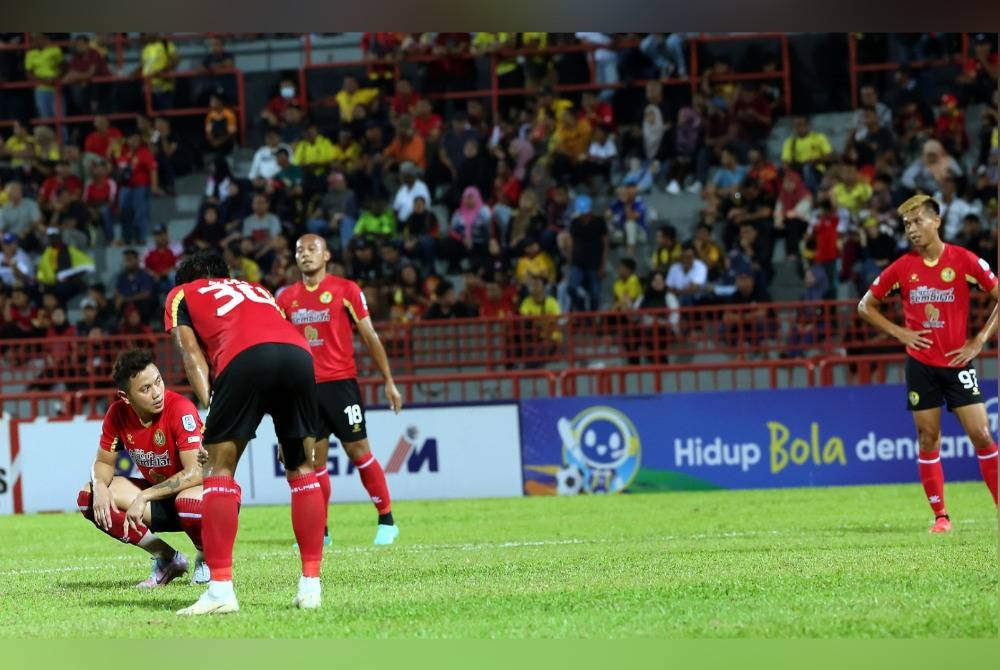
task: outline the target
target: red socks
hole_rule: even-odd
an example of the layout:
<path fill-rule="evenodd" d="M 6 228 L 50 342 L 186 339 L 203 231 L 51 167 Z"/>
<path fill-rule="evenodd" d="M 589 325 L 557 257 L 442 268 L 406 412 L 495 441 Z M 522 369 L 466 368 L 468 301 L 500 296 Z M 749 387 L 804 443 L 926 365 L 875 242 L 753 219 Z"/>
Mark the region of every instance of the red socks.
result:
<path fill-rule="evenodd" d="M 299 547 L 302 564 L 302 576 L 307 577 L 319 577 L 323 546 L 323 529 L 326 517 L 326 507 L 320 485 L 314 471 L 288 480 L 291 491 L 291 511 L 293 530 Z"/>
<path fill-rule="evenodd" d="M 353 462 L 359 473 L 362 483 L 376 507 L 379 515 L 385 515 L 391 513 L 391 504 L 389 492 L 383 468 L 373 454 L 369 452 Z"/>
<path fill-rule="evenodd" d="M 988 447 L 976 450 L 980 469 L 984 480 L 991 494 L 995 504 L 998 504 L 998 449 L 995 442 Z"/>
<path fill-rule="evenodd" d="M 195 548 L 199 551 L 203 549 L 202 538 L 202 501 L 198 499 L 185 497 L 178 497 L 175 501 L 175 506 L 181 527 L 191 540 Z"/>
<path fill-rule="evenodd" d="M 238 526 L 238 517 L 241 494 L 241 489 L 231 476 L 211 476 L 205 478 L 203 484 L 204 488 L 202 504 L 203 514 L 201 535 L 204 545 L 205 560 L 211 571 L 213 581 L 232 581 L 232 553 Z"/>
<path fill-rule="evenodd" d="M 316 479 L 319 484 L 321 493 L 324 501 L 324 526 L 327 525 L 328 510 L 332 489 L 329 471 L 325 464 L 320 468 L 315 470 Z"/>
<path fill-rule="evenodd" d="M 918 468 L 921 481 L 929 503 L 936 517 L 946 515 L 943 495 L 944 481 L 943 471 L 940 459 L 940 449 L 930 452 L 918 452 Z"/>
<path fill-rule="evenodd" d="M 99 529 L 120 542 L 137 545 L 149 531 L 144 525 L 140 525 L 138 529 L 130 528 L 126 531 L 126 515 L 124 511 L 115 512 L 112 508 L 110 512 L 112 523 L 110 529 L 106 530 L 97 525 Z M 96 524 L 92 507 L 92 494 L 88 491 L 80 491 L 78 495 L 78 507 L 85 518 Z"/>

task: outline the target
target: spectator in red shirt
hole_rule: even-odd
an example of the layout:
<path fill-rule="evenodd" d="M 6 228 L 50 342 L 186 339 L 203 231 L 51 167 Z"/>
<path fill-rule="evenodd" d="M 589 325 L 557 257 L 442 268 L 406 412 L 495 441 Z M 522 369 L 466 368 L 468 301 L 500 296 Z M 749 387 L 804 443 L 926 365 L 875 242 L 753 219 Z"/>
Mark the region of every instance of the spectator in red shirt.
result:
<path fill-rule="evenodd" d="M 591 91 L 587 91 L 582 94 L 581 107 L 577 114 L 579 119 L 587 119 L 593 129 L 603 125 L 608 128 L 609 132 L 613 134 L 616 127 L 614 119 L 613 108 L 608 102 L 599 99 L 597 95 Z"/>
<path fill-rule="evenodd" d="M 518 305 L 518 292 L 516 287 L 509 284 L 502 287 L 498 281 L 495 273 L 490 271 L 481 279 L 475 276 L 470 275 L 470 280 L 467 290 L 478 307 L 478 315 L 483 318 L 505 318 L 519 314 Z"/>
<path fill-rule="evenodd" d="M 158 173 L 156 160 L 149 148 L 142 140 L 138 130 L 134 130 L 128 135 L 126 144 L 122 148 L 116 162 L 119 181 L 122 230 L 122 237 L 126 245 L 137 244 L 145 244 L 147 237 L 151 195 L 162 195 L 158 182 Z"/>
<path fill-rule="evenodd" d="M 401 55 L 401 49 L 406 33 L 384 32 L 364 32 L 360 44 L 363 59 L 367 61 L 374 60 L 387 60 L 391 61 L 398 60 Z M 395 70 L 392 63 L 371 63 L 368 68 L 368 78 L 377 85 L 381 80 L 391 81 L 395 75 Z"/>
<path fill-rule="evenodd" d="M 429 100 L 421 98 L 417 100 L 414 108 L 413 125 L 416 131 L 425 141 L 436 142 L 440 137 L 442 131 L 443 121 L 441 116 L 433 112 L 432 106 Z"/>
<path fill-rule="evenodd" d="M 837 296 L 838 268 L 838 263 L 841 253 L 841 235 L 847 229 L 842 224 L 837 213 L 828 197 L 824 196 L 819 201 L 819 216 L 812 223 L 806 237 L 807 248 L 812 247 L 814 251 L 814 264 L 821 267 L 826 274 L 828 281 L 828 289 L 823 299 L 833 299 Z"/>
<path fill-rule="evenodd" d="M 97 112 L 99 86 L 89 81 L 96 76 L 105 76 L 110 74 L 105 57 L 97 50 L 92 47 L 87 37 L 81 35 L 74 39 L 74 53 L 68 64 L 68 70 L 63 79 L 64 97 L 66 109 L 70 114 L 92 114 Z"/>
<path fill-rule="evenodd" d="M 82 196 L 83 188 L 83 182 L 73 174 L 69 162 L 61 159 L 55 166 L 55 173 L 44 181 L 40 187 L 38 200 L 43 212 L 50 213 L 60 191 L 67 190 L 74 201 Z"/>
<path fill-rule="evenodd" d="M 170 241 L 167 225 L 158 223 L 153 229 L 153 243 L 143 251 L 142 265 L 154 281 L 154 289 L 157 301 L 161 302 L 174 286 L 173 276 L 183 254 L 183 248 L 181 244 Z"/>
<path fill-rule="evenodd" d="M 959 99 L 953 94 L 943 94 L 941 101 L 942 109 L 936 120 L 935 126 L 934 137 L 941 142 L 950 155 L 960 156 L 969 148 L 969 137 L 966 131 L 966 119 L 964 111 L 959 107 Z"/>
<path fill-rule="evenodd" d="M 291 106 L 299 106 L 300 102 L 295 81 L 291 78 L 284 77 L 280 82 L 277 94 L 270 99 L 266 106 L 260 113 L 260 117 L 265 129 L 280 129 L 284 124 L 285 111 Z"/>
<path fill-rule="evenodd" d="M 124 139 L 121 131 L 111 125 L 107 117 L 103 115 L 99 115 L 94 118 L 94 129 L 86 137 L 84 143 L 84 159 L 85 169 L 89 172 L 90 166 L 99 160 L 109 159 L 110 155 L 110 150 L 114 142 L 120 142 Z"/>
<path fill-rule="evenodd" d="M 84 191 L 83 203 L 91 209 L 91 221 L 100 222 L 103 230 L 105 244 L 111 244 L 114 240 L 115 211 L 118 193 L 118 185 L 110 176 L 110 165 L 102 160 L 93 166 L 93 178 L 88 182 Z"/>
<path fill-rule="evenodd" d="M 416 110 L 416 104 L 420 99 L 420 95 L 414 89 L 411 81 L 405 77 L 401 77 L 396 84 L 395 91 L 390 102 L 390 119 L 394 122 L 400 115 L 412 115 Z"/>

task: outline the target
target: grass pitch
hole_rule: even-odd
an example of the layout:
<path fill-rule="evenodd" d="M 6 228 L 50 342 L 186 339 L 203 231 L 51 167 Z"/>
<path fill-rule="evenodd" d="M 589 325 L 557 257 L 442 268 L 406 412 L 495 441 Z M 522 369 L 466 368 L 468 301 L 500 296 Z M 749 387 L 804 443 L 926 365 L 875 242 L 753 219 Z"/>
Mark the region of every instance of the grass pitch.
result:
<path fill-rule="evenodd" d="M 335 543 L 325 553 L 323 609 L 306 612 L 291 608 L 298 572 L 287 507 L 244 508 L 236 548 L 235 580 L 241 613 L 188 619 L 173 612 L 192 603 L 203 590 L 184 580 L 144 593 L 133 586 L 148 575 L 149 561 L 141 550 L 114 542 L 76 514 L 0 517 L 0 638 L 86 638 L 405 637 L 457 638 L 796 637 L 997 637 L 998 628 L 997 516 L 983 484 L 948 484 L 946 492 L 955 530 L 945 537 L 926 533 L 931 518 L 918 485 L 753 491 L 726 491 L 559 498 L 397 503 L 394 510 L 402 533 L 395 547 L 371 547 L 375 518 L 371 505 L 333 505 L 330 520 Z M 180 533 L 163 536 L 191 556 L 190 542 Z"/>

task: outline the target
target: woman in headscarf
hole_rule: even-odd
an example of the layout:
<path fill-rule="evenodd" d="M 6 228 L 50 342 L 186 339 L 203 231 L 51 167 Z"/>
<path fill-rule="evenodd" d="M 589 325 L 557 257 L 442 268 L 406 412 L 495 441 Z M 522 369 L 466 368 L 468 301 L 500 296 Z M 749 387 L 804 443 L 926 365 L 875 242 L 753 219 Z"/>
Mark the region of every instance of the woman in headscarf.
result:
<path fill-rule="evenodd" d="M 448 235 L 442 242 L 442 256 L 448 261 L 448 273 L 460 272 L 461 260 L 468 258 L 475 264 L 477 259 L 483 259 L 488 255 L 489 245 L 492 234 L 492 214 L 490 208 L 484 203 L 479 189 L 474 186 L 469 186 L 463 192 L 459 208 L 453 214 Z"/>
<path fill-rule="evenodd" d="M 642 127 L 643 147 L 644 156 L 646 161 L 654 161 L 660 158 L 667 127 L 663 119 L 662 114 L 658 106 L 649 103 L 644 110 Z"/>
<path fill-rule="evenodd" d="M 954 157 L 950 156 L 939 141 L 932 139 L 924 143 L 921 156 L 910 165 L 904 172 L 900 180 L 905 187 L 911 190 L 931 194 L 937 193 L 941 188 L 941 183 L 949 177 L 960 180 L 963 174 L 960 166 Z"/>
<path fill-rule="evenodd" d="M 774 212 L 774 230 L 776 236 L 784 237 L 786 256 L 790 259 L 795 259 L 799 257 L 801 240 L 808 227 L 813 205 L 812 195 L 800 174 L 792 170 L 786 170 L 781 183 Z"/>

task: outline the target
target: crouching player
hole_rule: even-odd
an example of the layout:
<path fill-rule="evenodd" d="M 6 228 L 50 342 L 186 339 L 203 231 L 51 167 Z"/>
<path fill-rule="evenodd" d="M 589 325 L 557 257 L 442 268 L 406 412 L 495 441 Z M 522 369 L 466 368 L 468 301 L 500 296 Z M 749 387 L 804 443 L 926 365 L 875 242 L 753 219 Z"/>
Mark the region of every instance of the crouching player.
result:
<path fill-rule="evenodd" d="M 197 549 L 192 583 L 204 584 L 210 581 L 210 572 L 203 558 L 201 532 L 202 470 L 197 458 L 202 442 L 202 422 L 193 403 L 182 395 L 166 389 L 151 350 L 131 349 L 120 354 L 113 368 L 112 375 L 118 397 L 107 410 L 90 482 L 78 493 L 78 506 L 83 515 L 99 529 L 119 541 L 140 547 L 152 555 L 153 567 L 149 578 L 137 585 L 140 589 L 162 586 L 188 571 L 188 558 L 154 533 L 184 531 Z M 115 477 L 116 453 L 125 448 L 144 478 Z"/>

